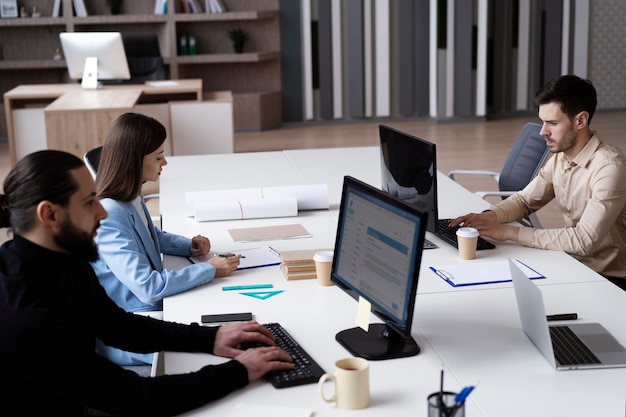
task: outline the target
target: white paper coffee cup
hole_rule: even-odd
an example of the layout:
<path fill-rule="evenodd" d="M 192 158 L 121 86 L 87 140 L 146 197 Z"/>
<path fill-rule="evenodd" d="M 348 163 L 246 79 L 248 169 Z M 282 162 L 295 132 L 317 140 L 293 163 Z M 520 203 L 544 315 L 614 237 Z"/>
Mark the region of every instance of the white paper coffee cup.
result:
<path fill-rule="evenodd" d="M 470 260 L 475 258 L 476 250 L 478 239 L 479 233 L 476 228 L 468 227 L 462 227 L 457 229 L 456 233 L 458 245 L 460 259 L 466 260 Z"/>
<path fill-rule="evenodd" d="M 317 283 L 322 286 L 328 286 L 332 285 L 330 278 L 334 251 L 320 251 L 315 254 L 313 258 L 315 262 L 317 279 Z"/>

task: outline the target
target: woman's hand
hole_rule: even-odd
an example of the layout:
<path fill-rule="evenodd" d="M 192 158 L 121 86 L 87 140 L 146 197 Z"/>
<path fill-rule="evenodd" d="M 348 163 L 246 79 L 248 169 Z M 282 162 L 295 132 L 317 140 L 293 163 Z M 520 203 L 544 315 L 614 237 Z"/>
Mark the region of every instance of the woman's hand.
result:
<path fill-rule="evenodd" d="M 193 256 L 206 255 L 210 250 L 211 245 L 209 239 L 200 235 L 196 235 L 198 236 L 193 237 L 190 247 L 190 254 Z"/>
<path fill-rule="evenodd" d="M 241 255 L 227 254 L 227 256 L 219 256 L 217 255 L 207 261 L 209 264 L 213 265 L 216 269 L 215 277 L 224 277 L 229 275 L 233 271 L 237 269 L 240 263 Z"/>

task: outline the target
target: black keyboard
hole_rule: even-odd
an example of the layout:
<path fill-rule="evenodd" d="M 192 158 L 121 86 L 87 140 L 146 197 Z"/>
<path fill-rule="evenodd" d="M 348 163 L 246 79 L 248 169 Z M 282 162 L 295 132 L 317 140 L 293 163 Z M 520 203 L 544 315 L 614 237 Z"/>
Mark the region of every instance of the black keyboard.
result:
<path fill-rule="evenodd" d="M 438 219 L 436 222 L 436 235 L 448 243 L 456 248 L 458 248 L 456 233 L 457 228 L 453 228 L 448 226 L 449 219 Z M 488 241 L 480 237 L 479 236 L 477 244 L 477 250 L 495 249 L 495 245 Z"/>
<path fill-rule="evenodd" d="M 593 364 L 601 363 L 600 361 L 586 345 L 581 341 L 569 327 L 565 326 L 549 326 L 553 349 L 557 362 L 562 365 L 570 365 Z"/>
<path fill-rule="evenodd" d="M 294 369 L 283 371 L 272 371 L 264 376 L 276 388 L 284 388 L 312 383 L 317 383 L 320 378 L 325 372 L 311 357 L 293 337 L 278 323 L 268 323 L 263 325 L 273 334 L 276 346 L 286 351 L 292 358 L 294 365 Z"/>

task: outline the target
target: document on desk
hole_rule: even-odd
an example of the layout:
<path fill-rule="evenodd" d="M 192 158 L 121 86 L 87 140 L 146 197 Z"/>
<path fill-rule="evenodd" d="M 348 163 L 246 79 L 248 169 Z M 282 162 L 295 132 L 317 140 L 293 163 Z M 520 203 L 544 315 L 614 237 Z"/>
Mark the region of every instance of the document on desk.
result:
<path fill-rule="evenodd" d="M 506 260 L 488 261 L 472 261 L 451 265 L 435 266 L 431 266 L 430 269 L 449 284 L 454 287 L 486 284 L 508 282 L 512 281 L 510 269 L 507 258 Z M 545 276 L 518 260 L 515 260 L 515 262 L 530 279 L 543 279 Z"/>
<path fill-rule="evenodd" d="M 286 225 L 271 226 L 250 228 L 228 229 L 228 231 L 235 242 L 243 242 L 258 241 L 282 239 L 308 238 L 313 236 L 300 224 L 288 224 Z"/>
<path fill-rule="evenodd" d="M 304 408 L 283 406 L 265 405 L 237 404 L 230 413 L 228 417 L 274 417 L 278 416 L 301 417 L 311 417 L 313 413 L 312 410 Z"/>
<path fill-rule="evenodd" d="M 240 264 L 237 270 L 249 269 L 270 266 L 279 265 L 281 261 L 279 256 L 279 252 L 269 246 L 264 246 L 256 248 L 238 250 L 227 252 L 221 252 L 219 253 L 211 252 L 203 256 L 198 256 L 188 257 L 190 262 L 195 263 L 205 262 L 214 257 L 222 255 L 225 253 L 231 253 L 242 256 L 240 260 Z"/>

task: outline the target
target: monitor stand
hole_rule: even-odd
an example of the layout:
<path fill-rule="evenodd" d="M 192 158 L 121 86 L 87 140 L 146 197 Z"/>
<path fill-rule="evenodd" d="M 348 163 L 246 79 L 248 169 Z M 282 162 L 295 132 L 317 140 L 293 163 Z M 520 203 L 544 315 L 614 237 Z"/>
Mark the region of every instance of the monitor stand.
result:
<path fill-rule="evenodd" d="M 358 327 L 344 330 L 336 334 L 336 340 L 353 355 L 370 360 L 381 360 L 413 356 L 417 355 L 421 350 L 413 338 L 405 338 L 392 331 L 389 330 L 385 324 L 378 323 L 376 324 L 370 324 L 368 333 Z"/>
<path fill-rule="evenodd" d="M 89 57 L 85 59 L 83 75 L 81 85 L 83 89 L 98 89 L 98 81 L 97 74 L 98 66 L 97 57 Z"/>

